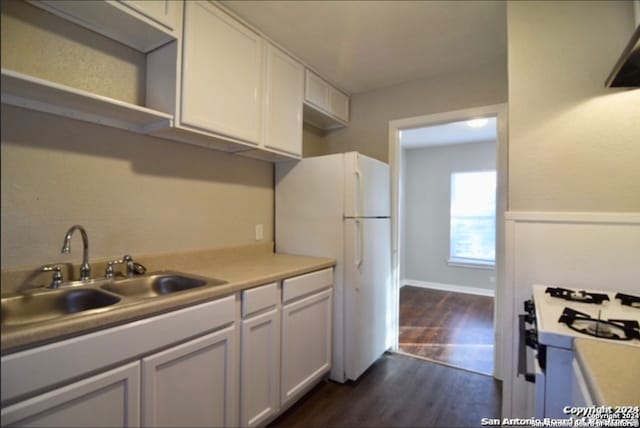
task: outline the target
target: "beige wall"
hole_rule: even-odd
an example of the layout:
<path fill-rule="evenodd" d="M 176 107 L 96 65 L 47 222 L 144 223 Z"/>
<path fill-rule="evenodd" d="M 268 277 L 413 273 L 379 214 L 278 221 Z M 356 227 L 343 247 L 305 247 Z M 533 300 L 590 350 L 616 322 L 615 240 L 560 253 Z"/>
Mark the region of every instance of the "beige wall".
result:
<path fill-rule="evenodd" d="M 632 3 L 628 1 L 582 2 L 534 2 L 508 2 L 509 106 L 509 210 L 539 211 L 640 211 L 640 90 L 605 89 L 603 83 L 633 31 Z"/>
<path fill-rule="evenodd" d="M 3 105 L 2 111 L 1 178 L 1 266 L 5 268 L 62 261 L 78 263 L 81 259 L 81 237 L 74 237 L 72 255 L 59 254 L 66 229 L 76 223 L 83 224 L 89 233 L 91 259 L 117 257 L 126 254 L 152 254 L 196 249 L 230 247 L 255 243 L 254 224 L 264 224 L 264 241 L 273 241 L 273 168 L 272 164 L 189 145 L 176 143 L 91 124 Z"/>
<path fill-rule="evenodd" d="M 383 161 L 387 161 L 388 153 L 388 124 L 390 120 L 463 109 L 472 107 L 502 103 L 507 101 L 507 82 L 506 59 L 497 62 L 483 65 L 465 71 L 397 85 L 352 96 L 351 101 L 351 120 L 348 127 L 328 133 L 325 138 L 326 144 L 325 153 L 356 151 Z"/>
<path fill-rule="evenodd" d="M 146 62 L 145 55 L 110 39 L 66 21 L 41 9 L 19 0 L 2 0 L 2 12 L 0 24 L 2 46 L 0 55 L 2 67 L 119 100 L 140 105 L 145 105 L 145 76 Z"/>
<path fill-rule="evenodd" d="M 302 152 L 303 158 L 316 156 L 324 154 L 325 148 L 326 143 L 324 137 L 326 132 L 305 123 L 303 125 L 303 154 Z"/>
<path fill-rule="evenodd" d="M 268 163 L 46 114 L 2 105 L 1 148 L 2 178 L 1 269 L 55 262 L 80 262 L 80 237 L 74 237 L 73 255 L 61 255 L 60 250 L 65 231 L 76 222 L 86 227 L 90 239 L 90 255 L 92 259 L 118 257 L 124 254 L 151 254 L 255 244 L 255 224 L 263 224 L 265 242 L 273 241 L 273 165 Z M 145 56 L 136 51 L 65 21 L 21 1 L 2 0 L 2 65 L 18 71 L 132 103 L 144 104 Z"/>

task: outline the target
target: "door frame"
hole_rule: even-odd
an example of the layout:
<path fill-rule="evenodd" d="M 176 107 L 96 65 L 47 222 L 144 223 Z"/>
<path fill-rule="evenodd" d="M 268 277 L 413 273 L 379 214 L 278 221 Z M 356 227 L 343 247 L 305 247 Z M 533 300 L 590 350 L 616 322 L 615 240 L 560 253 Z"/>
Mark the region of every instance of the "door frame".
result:
<path fill-rule="evenodd" d="M 401 213 L 403 171 L 404 151 L 400 143 L 400 130 L 437 125 L 479 117 L 494 116 L 497 120 L 496 162 L 497 182 L 496 239 L 496 285 L 494 307 L 494 378 L 504 380 L 503 363 L 503 349 L 505 349 L 505 339 L 502 335 L 504 295 L 505 291 L 505 228 L 504 215 L 507 210 L 508 161 L 507 104 L 501 103 L 452 111 L 393 120 L 389 121 L 389 151 L 388 156 L 391 173 L 391 228 L 392 272 L 391 279 L 392 287 L 391 300 L 392 306 L 391 313 L 392 319 L 390 336 L 393 352 L 399 349 L 399 295 L 401 250 L 402 246 L 400 229 L 402 225 L 399 220 Z"/>

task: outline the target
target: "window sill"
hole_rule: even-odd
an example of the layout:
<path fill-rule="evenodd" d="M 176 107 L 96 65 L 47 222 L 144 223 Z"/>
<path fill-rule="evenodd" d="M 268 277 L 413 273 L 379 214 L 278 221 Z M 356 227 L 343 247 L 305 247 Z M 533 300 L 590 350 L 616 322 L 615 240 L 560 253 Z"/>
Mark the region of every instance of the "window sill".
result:
<path fill-rule="evenodd" d="M 478 261 L 466 259 L 460 259 L 452 258 L 447 261 L 448 266 L 453 267 L 457 267 L 478 269 L 495 270 L 495 262 L 488 262 Z"/>

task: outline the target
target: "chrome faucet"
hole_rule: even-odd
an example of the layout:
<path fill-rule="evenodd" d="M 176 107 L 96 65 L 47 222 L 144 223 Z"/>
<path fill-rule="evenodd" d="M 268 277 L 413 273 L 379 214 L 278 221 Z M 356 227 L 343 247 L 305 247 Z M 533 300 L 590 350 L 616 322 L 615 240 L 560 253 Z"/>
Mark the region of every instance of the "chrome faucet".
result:
<path fill-rule="evenodd" d="M 79 230 L 82 236 L 83 242 L 83 259 L 82 264 L 80 270 L 80 280 L 86 280 L 90 279 L 90 274 L 91 268 L 88 261 L 88 246 L 89 248 L 88 236 L 83 226 L 77 224 L 74 225 L 68 230 L 64 239 L 63 246 L 61 252 L 67 254 L 71 252 L 70 242 L 74 231 Z"/>

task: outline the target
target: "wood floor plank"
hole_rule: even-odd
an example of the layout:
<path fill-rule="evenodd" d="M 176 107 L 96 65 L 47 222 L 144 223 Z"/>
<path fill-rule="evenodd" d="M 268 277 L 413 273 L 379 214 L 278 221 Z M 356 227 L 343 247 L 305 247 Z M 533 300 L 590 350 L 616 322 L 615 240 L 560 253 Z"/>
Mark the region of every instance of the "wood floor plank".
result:
<path fill-rule="evenodd" d="M 470 370 L 488 374 L 493 374 L 493 348 L 494 340 L 493 317 L 493 298 L 488 297 L 408 286 L 400 288 L 399 347 L 401 351 Z"/>
<path fill-rule="evenodd" d="M 269 426 L 276 427 L 467 427 L 480 426 L 481 418 L 499 418 L 501 402 L 500 383 L 491 377 L 445 366 L 397 354 L 385 354 L 355 382 L 340 384 L 328 381 L 321 383 Z"/>

